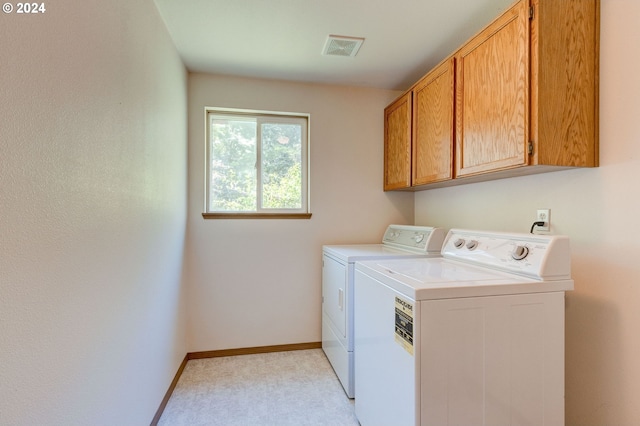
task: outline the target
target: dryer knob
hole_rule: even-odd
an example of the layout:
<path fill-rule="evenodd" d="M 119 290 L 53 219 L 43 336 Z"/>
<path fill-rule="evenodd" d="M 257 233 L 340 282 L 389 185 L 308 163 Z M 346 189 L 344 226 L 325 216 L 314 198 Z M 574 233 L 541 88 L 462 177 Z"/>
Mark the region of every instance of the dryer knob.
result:
<path fill-rule="evenodd" d="M 416 234 L 413 238 L 416 243 L 420 243 L 424 238 L 424 234 Z"/>
<path fill-rule="evenodd" d="M 529 254 L 529 250 L 528 247 L 524 246 L 517 246 L 513 252 L 512 254 L 512 258 L 516 260 L 521 260 L 525 258 Z"/>
<path fill-rule="evenodd" d="M 475 240 L 470 240 L 466 245 L 466 246 L 468 250 L 472 250 L 476 249 L 479 243 Z"/>
<path fill-rule="evenodd" d="M 463 247 L 465 244 L 465 240 L 460 238 L 456 240 L 455 240 L 453 244 L 454 244 L 455 248 L 459 249 Z"/>

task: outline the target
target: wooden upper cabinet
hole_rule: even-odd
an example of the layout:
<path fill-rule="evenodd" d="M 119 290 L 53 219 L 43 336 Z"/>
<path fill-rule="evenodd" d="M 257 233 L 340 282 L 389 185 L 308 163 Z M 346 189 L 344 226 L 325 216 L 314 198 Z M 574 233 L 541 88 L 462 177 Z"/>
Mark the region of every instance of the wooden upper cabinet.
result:
<path fill-rule="evenodd" d="M 454 132 L 454 74 L 455 58 L 450 58 L 441 64 L 419 81 L 413 88 L 413 126 L 412 159 L 412 186 L 420 185 L 452 179 Z"/>
<path fill-rule="evenodd" d="M 573 0 L 569 1 L 531 0 L 534 14 L 531 25 L 532 52 L 531 57 L 532 84 L 531 91 L 531 139 L 534 147 L 530 164 L 541 165 L 578 167 L 595 167 L 599 165 L 599 81 L 599 48 L 600 0 Z"/>
<path fill-rule="evenodd" d="M 521 0 L 461 48 L 457 53 L 456 120 L 456 159 L 455 178 L 506 171 L 497 177 L 509 176 L 508 170 L 518 168 L 513 174 L 528 174 L 574 167 L 598 167 L 598 89 L 600 0 Z M 523 171 L 521 166 L 535 166 Z"/>
<path fill-rule="evenodd" d="M 527 147 L 529 138 L 529 8 L 526 1 L 521 1 L 468 42 L 457 54 L 456 135 L 456 176 L 463 176 L 525 165 L 528 161 Z"/>
<path fill-rule="evenodd" d="M 412 109 L 412 93 L 408 92 L 395 101 L 385 109 L 384 120 L 384 191 L 388 190 L 408 188 L 411 186 L 411 131 Z"/>
<path fill-rule="evenodd" d="M 599 117 L 598 100 L 600 0 L 520 0 L 424 77 L 400 98 L 385 110 L 385 189 L 424 189 L 580 167 L 598 167 L 599 135 Z"/>

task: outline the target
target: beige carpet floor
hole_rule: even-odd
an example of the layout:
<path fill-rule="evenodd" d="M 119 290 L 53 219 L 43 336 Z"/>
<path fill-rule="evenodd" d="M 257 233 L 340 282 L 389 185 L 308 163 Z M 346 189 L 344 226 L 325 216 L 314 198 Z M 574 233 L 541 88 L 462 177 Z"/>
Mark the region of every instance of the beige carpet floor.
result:
<path fill-rule="evenodd" d="M 354 413 L 353 401 L 348 399 L 322 350 L 306 350 L 192 360 L 188 362 L 159 422 L 160 426 L 190 426 L 205 425 L 246 426 L 258 425 L 263 426 L 306 425 L 355 426 L 359 424 Z"/>

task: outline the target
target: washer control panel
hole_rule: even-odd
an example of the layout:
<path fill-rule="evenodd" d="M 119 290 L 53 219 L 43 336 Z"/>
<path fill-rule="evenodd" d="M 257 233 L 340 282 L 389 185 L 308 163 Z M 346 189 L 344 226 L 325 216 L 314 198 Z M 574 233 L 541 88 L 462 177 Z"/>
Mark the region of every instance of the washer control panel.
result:
<path fill-rule="evenodd" d="M 539 235 L 451 229 L 447 235 L 442 250 L 442 255 L 448 258 L 539 279 L 569 279 L 571 274 L 569 239 L 565 236 Z"/>

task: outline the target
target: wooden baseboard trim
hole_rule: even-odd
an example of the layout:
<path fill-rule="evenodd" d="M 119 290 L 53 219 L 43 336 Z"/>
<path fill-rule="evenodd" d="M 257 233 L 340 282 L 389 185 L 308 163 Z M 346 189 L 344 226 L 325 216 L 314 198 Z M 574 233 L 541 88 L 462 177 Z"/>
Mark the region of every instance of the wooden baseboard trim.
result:
<path fill-rule="evenodd" d="M 185 368 L 189 358 L 187 353 L 184 358 L 179 367 L 159 407 L 152 421 L 151 420 L 150 426 L 157 426 L 157 425 L 168 402 Z"/>
<path fill-rule="evenodd" d="M 298 350 L 317 349 L 322 347 L 322 342 L 309 342 L 307 343 L 291 344 L 244 348 L 196 352 L 192 352 L 187 354 L 188 359 L 202 359 L 220 357 L 254 354 L 290 351 Z"/>
<path fill-rule="evenodd" d="M 169 400 L 185 368 L 188 361 L 194 359 L 201 359 L 230 356 L 254 354 L 278 352 L 300 350 L 317 349 L 322 347 L 322 342 L 310 342 L 306 343 L 279 345 L 221 350 L 194 352 L 187 353 L 177 371 L 154 417 L 149 426 L 157 426 L 158 423 Z"/>

